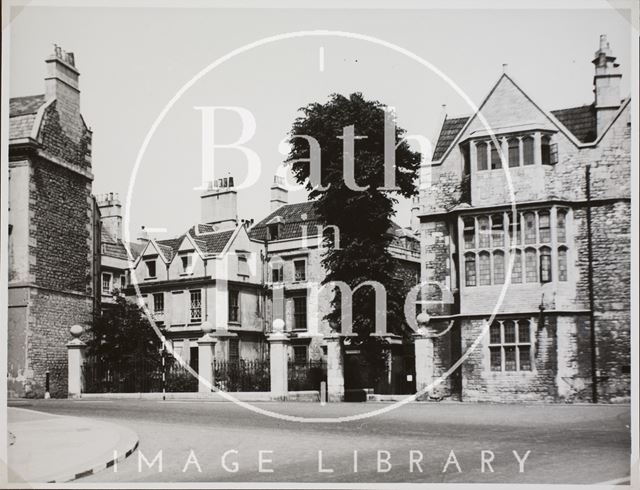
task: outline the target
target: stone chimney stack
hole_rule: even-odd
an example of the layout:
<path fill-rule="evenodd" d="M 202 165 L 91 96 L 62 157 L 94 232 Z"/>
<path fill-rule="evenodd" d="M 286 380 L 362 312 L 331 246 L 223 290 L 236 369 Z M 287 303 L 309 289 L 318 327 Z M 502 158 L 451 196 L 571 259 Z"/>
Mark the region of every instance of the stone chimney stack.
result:
<path fill-rule="evenodd" d="M 411 211 L 411 217 L 410 226 L 411 230 L 415 233 L 419 232 L 420 228 L 420 220 L 419 216 L 420 210 L 420 200 L 418 195 L 412 196 Z"/>
<path fill-rule="evenodd" d="M 80 72 L 76 69 L 74 54 L 70 52 L 65 52 L 58 46 L 54 44 L 54 52 L 45 60 L 47 68 L 47 75 L 45 78 L 45 96 L 47 101 L 54 99 L 56 100 L 56 107 L 61 119 L 61 126 L 67 128 L 77 131 L 78 138 L 81 133 L 80 100 L 79 79 Z"/>
<path fill-rule="evenodd" d="M 122 239 L 122 218 L 121 203 L 118 194 L 108 193 L 97 197 L 97 204 L 100 211 L 103 230 L 105 231 L 113 238 L 117 241 Z"/>
<path fill-rule="evenodd" d="M 600 43 L 599 48 L 595 53 L 595 57 L 592 62 L 595 67 L 595 72 L 593 81 L 595 98 L 595 106 L 597 122 L 597 135 L 600 136 L 613 117 L 620 106 L 621 101 L 620 96 L 620 88 L 622 75 L 619 70 L 619 64 L 615 62 L 616 58 L 612 53 L 607 37 L 605 34 L 600 36 Z"/>
<path fill-rule="evenodd" d="M 285 186 L 284 177 L 276 175 L 270 188 L 271 197 L 270 198 L 270 211 L 272 212 L 278 209 L 282 206 L 288 203 L 288 191 Z"/>
<path fill-rule="evenodd" d="M 216 180 L 214 183 L 209 183 L 208 189 L 204 191 L 201 197 L 201 219 L 203 223 L 214 224 L 220 229 L 234 228 L 238 222 L 237 203 L 237 192 L 234 186 L 234 182 L 233 177 L 227 177 Z"/>

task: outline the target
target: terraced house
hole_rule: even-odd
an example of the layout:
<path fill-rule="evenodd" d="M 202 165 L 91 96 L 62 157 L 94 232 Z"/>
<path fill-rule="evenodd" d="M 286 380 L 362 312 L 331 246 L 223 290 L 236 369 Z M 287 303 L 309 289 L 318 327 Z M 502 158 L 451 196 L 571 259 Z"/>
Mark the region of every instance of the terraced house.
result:
<path fill-rule="evenodd" d="M 490 318 L 489 329 L 455 375 L 447 381 L 447 390 L 465 400 L 624 400 L 630 395 L 630 148 L 631 138 L 630 99 L 623 88 L 622 75 L 605 35 L 593 59 L 595 100 L 583 106 L 549 111 L 538 104 L 506 73 L 500 77 L 479 107 L 480 114 L 444 119 L 431 164 L 432 188 L 421 192 L 418 211 L 422 237 L 422 280 L 441 284 L 430 291 L 430 300 L 445 300 L 427 307 L 433 316 L 430 327 L 441 332 L 454 321 L 450 332 L 435 339 L 435 375 L 440 374 L 471 347 Z"/>

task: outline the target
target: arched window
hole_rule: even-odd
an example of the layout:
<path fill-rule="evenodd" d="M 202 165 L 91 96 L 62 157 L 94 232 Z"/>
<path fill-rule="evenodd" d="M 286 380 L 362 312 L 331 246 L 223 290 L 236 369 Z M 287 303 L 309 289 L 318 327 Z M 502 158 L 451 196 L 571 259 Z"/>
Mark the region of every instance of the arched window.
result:
<path fill-rule="evenodd" d="M 493 169 L 497 169 L 502 168 L 501 159 L 501 150 L 500 146 L 496 147 L 495 144 L 491 143 L 491 168 Z"/>
<path fill-rule="evenodd" d="M 552 278 L 551 265 L 551 249 L 548 247 L 540 247 L 540 281 L 544 283 L 551 282 Z"/>
<path fill-rule="evenodd" d="M 489 219 L 486 215 L 478 218 L 477 223 L 478 221 L 478 227 L 479 241 L 478 248 L 488 248 L 490 245 L 490 238 Z"/>
<path fill-rule="evenodd" d="M 477 156 L 477 167 L 478 171 L 486 170 L 488 169 L 487 152 L 487 144 L 484 142 L 478 142 L 476 146 Z"/>
<path fill-rule="evenodd" d="M 465 256 L 465 286 L 476 286 L 476 265 L 475 254 L 471 253 L 467 253 Z"/>
<path fill-rule="evenodd" d="M 550 143 L 551 139 L 549 136 L 543 136 L 541 139 L 541 163 L 544 165 L 551 165 L 551 147 Z"/>
<path fill-rule="evenodd" d="M 534 152 L 534 141 L 533 137 L 528 136 L 523 139 L 523 165 L 532 165 L 535 163 Z"/>
<path fill-rule="evenodd" d="M 566 242 L 566 210 L 558 210 L 557 213 L 557 242 Z"/>
<path fill-rule="evenodd" d="M 508 153 L 509 167 L 518 167 L 520 164 L 519 160 L 520 156 L 519 143 L 519 138 L 511 138 L 508 143 Z"/>
<path fill-rule="evenodd" d="M 487 252 L 481 252 L 479 255 L 479 270 L 478 274 L 479 278 L 479 285 L 491 285 L 491 277 L 490 254 Z"/>
<path fill-rule="evenodd" d="M 535 248 L 527 248 L 525 251 L 525 279 L 527 283 L 537 282 L 538 278 L 538 273 L 537 254 Z"/>
<path fill-rule="evenodd" d="M 504 252 L 500 251 L 495 251 L 493 254 L 493 284 L 503 284 L 505 277 L 505 271 Z"/>
<path fill-rule="evenodd" d="M 504 220 L 502 214 L 497 214 L 491 216 L 492 236 L 492 247 L 504 247 Z"/>
<path fill-rule="evenodd" d="M 515 250 L 512 255 L 513 259 L 512 277 L 511 282 L 514 283 L 522 283 L 522 252 L 519 250 Z"/>
<path fill-rule="evenodd" d="M 475 222 L 474 218 L 464 218 L 463 220 L 464 228 L 463 232 L 464 236 L 464 243 L 466 249 L 475 249 Z"/>
<path fill-rule="evenodd" d="M 558 251 L 558 280 L 563 282 L 568 280 L 567 257 L 567 247 L 560 247 Z"/>
<path fill-rule="evenodd" d="M 548 211 L 539 212 L 539 239 L 540 243 L 547 243 L 551 242 L 550 215 Z"/>
<path fill-rule="evenodd" d="M 531 244 L 536 242 L 536 234 L 535 213 L 529 212 L 524 214 L 525 234 L 525 244 Z"/>

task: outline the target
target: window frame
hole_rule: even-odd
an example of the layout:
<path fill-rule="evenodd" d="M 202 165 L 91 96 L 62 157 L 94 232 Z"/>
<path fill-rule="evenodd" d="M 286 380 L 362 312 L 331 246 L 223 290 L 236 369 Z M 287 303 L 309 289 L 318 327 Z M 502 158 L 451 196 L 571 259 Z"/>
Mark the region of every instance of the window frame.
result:
<path fill-rule="evenodd" d="M 182 268 L 181 275 L 192 275 L 194 271 L 193 272 L 194 266 L 194 260 L 193 253 L 181 253 L 180 256 Z M 186 263 L 184 262 L 186 258 Z"/>
<path fill-rule="evenodd" d="M 165 306 L 164 301 L 164 293 L 162 292 L 155 292 L 157 293 L 152 293 L 152 297 L 153 313 L 156 314 L 164 314 L 164 310 Z M 160 299 L 162 304 L 160 309 L 157 308 L 157 301 L 159 297 Z"/>
<path fill-rule="evenodd" d="M 110 272 L 102 272 L 101 277 L 101 290 L 103 294 L 109 294 L 112 292 L 113 288 L 113 274 Z M 108 281 L 105 283 L 105 276 L 109 277 Z M 105 284 L 108 284 L 107 285 L 107 289 L 105 289 Z"/>
<path fill-rule="evenodd" d="M 513 373 L 535 373 L 535 368 L 533 323 L 530 318 L 517 317 L 513 318 L 496 319 L 490 327 L 486 345 L 489 353 L 488 360 L 489 372 L 498 374 Z M 507 350 L 513 349 L 515 353 L 515 369 L 507 369 Z M 513 341 L 507 341 L 506 336 L 506 330 L 505 326 L 509 321 L 513 326 Z M 499 352 L 500 356 L 500 369 L 495 369 L 494 358 L 493 352 Z M 521 340 L 521 332 L 526 329 L 527 333 L 527 340 Z M 499 329 L 499 341 L 496 341 L 495 330 L 496 325 Z M 526 363 L 522 363 L 524 359 L 528 359 Z M 529 367 L 523 369 L 523 364 Z M 528 353 L 523 356 L 522 351 Z"/>
<path fill-rule="evenodd" d="M 239 324 L 241 321 L 241 305 L 240 290 L 232 288 L 228 290 L 228 323 L 232 323 Z M 231 300 L 235 298 L 235 303 Z"/>
<path fill-rule="evenodd" d="M 151 258 L 149 259 L 144 259 L 144 262 L 146 266 L 147 270 L 147 275 L 146 279 L 157 279 L 158 275 L 157 274 L 157 258 Z M 150 266 L 152 263 L 153 267 L 154 274 L 152 276 Z"/>
<path fill-rule="evenodd" d="M 190 323 L 201 323 L 203 319 L 202 294 L 202 289 L 190 289 L 189 292 L 189 315 Z M 196 307 L 195 305 L 194 296 L 197 292 L 199 299 Z M 194 317 L 194 312 L 198 311 L 200 313 Z"/>
<path fill-rule="evenodd" d="M 305 293 L 305 295 L 297 295 L 292 297 L 293 315 L 293 330 L 302 331 L 308 331 L 308 297 Z M 298 311 L 298 305 L 297 301 L 302 301 L 300 300 L 304 300 L 304 313 Z M 303 324 L 303 326 L 299 325 Z"/>
<path fill-rule="evenodd" d="M 307 262 L 306 258 L 297 258 L 299 259 L 294 259 L 292 260 L 293 270 L 293 278 L 294 282 L 306 282 L 307 280 Z M 301 263 L 303 264 L 302 272 L 303 270 L 303 275 L 302 279 L 298 279 L 298 272 L 296 264 L 298 264 Z"/>

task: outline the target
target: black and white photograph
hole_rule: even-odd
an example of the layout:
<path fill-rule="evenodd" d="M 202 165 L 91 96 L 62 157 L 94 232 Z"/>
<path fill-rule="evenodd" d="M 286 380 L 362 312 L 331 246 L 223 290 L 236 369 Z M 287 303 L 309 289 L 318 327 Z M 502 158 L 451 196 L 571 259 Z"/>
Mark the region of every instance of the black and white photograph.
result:
<path fill-rule="evenodd" d="M 637 0 L 396 0 L 85 0 L 8 0 L 2 3 L 0 346 L 0 488 L 401 488 L 546 487 L 640 488 L 638 377 L 638 105 L 640 5 Z"/>

